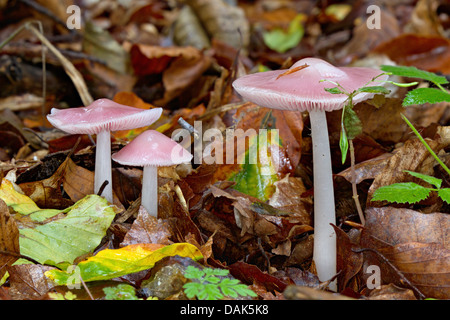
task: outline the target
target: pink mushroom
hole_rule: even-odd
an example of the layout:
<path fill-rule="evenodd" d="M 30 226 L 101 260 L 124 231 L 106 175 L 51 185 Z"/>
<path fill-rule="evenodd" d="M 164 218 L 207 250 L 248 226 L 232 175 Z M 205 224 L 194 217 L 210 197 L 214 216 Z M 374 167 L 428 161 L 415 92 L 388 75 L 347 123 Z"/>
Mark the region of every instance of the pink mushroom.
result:
<path fill-rule="evenodd" d="M 126 146 L 112 156 L 113 160 L 123 165 L 132 166 L 138 166 L 143 167 L 143 178 L 142 185 L 141 204 L 152 216 L 157 217 L 158 209 L 158 200 L 157 167 L 168 166 L 189 162 L 193 156 L 180 145 L 160 132 L 152 130 L 149 130 L 142 133 L 134 139 Z"/>
<path fill-rule="evenodd" d="M 83 107 L 66 109 L 59 109 L 53 108 L 47 118 L 54 127 L 71 134 L 84 134 L 97 135 L 94 186 L 94 192 L 98 193 L 104 182 L 109 181 L 104 189 L 102 194 L 109 202 L 113 203 L 112 186 L 111 155 L 111 146 L 110 131 L 127 130 L 151 125 L 161 116 L 162 108 L 157 108 L 145 110 L 124 105 L 119 104 L 109 99 L 100 99 L 95 101 L 87 107 Z"/>
<path fill-rule="evenodd" d="M 331 94 L 323 89 L 335 87 L 330 81 L 339 83 L 349 93 L 365 85 L 383 72 L 375 69 L 350 67 L 338 68 L 320 59 L 314 58 L 306 58 L 296 62 L 289 70 L 270 71 L 243 76 L 233 82 L 233 87 L 244 98 L 264 107 L 283 110 L 308 111 L 310 118 L 313 146 L 314 203 L 314 249 L 313 258 L 319 279 L 323 281 L 331 279 L 336 273 L 336 240 L 334 231 L 330 223 L 335 224 L 335 209 L 330 149 L 326 116 L 325 112 L 340 109 L 344 106 L 347 96 L 342 94 Z M 370 98 L 375 94 L 369 93 L 362 93 L 355 96 L 353 100 L 355 104 L 366 99 Z M 335 289 L 334 284 L 330 288 Z"/>

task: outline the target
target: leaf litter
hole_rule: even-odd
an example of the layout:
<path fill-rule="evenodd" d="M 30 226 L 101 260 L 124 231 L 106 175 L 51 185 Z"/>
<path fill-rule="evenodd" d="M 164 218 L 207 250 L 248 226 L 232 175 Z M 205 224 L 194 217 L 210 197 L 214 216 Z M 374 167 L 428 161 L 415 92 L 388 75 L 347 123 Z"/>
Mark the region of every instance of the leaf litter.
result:
<path fill-rule="evenodd" d="M 431 186 L 405 170 L 441 179 L 443 188 L 450 188 L 450 180 L 399 116 L 404 112 L 443 161 L 449 165 L 448 98 L 422 105 L 401 106 L 409 89 L 397 88 L 390 93 L 356 105 L 354 109 L 362 124 L 362 133 L 353 139 L 356 163 L 353 171 L 348 160 L 342 164 L 339 143 L 341 111 L 328 112 L 337 210 L 336 228 L 338 252 L 338 293 L 327 292 L 327 282 L 318 281 L 312 261 L 313 226 L 312 151 L 308 115 L 266 109 L 240 100 L 231 89 L 231 81 L 245 73 L 290 67 L 297 59 L 315 55 L 338 65 L 364 65 L 378 68 L 383 64 L 407 65 L 449 77 L 448 37 L 450 24 L 439 1 L 398 4 L 381 8 L 382 29 L 367 29 L 367 12 L 362 2 L 331 5 L 309 1 L 263 1 L 230 3 L 222 0 L 158 1 L 129 2 L 110 0 L 81 3 L 88 23 L 82 28 L 70 30 L 64 24 L 66 5 L 55 1 L 18 8 L 15 2 L 0 5 L 0 17 L 6 19 L 0 30 L 2 42 L 24 17 L 34 17 L 38 9 L 47 13 L 38 17 L 46 28 L 43 36 L 35 29 L 11 39 L 1 48 L 0 145 L 0 269 L 1 299 L 50 299 L 51 293 L 73 293 L 81 299 L 105 298 L 104 286 L 117 287 L 124 282 L 132 284 L 139 296 L 163 299 L 188 299 L 181 286 L 190 280 L 183 276 L 188 266 L 225 269 L 264 300 L 293 299 L 364 299 L 375 300 L 449 298 L 448 204 L 433 192 L 419 203 L 405 204 L 371 201 L 374 191 L 383 186 L 412 181 L 426 188 Z M 226 142 L 234 143 L 233 161 L 205 162 L 159 170 L 159 218 L 151 217 L 140 205 L 142 169 L 113 164 L 113 205 L 93 193 L 95 140 L 86 135 L 69 135 L 53 130 L 44 117 L 51 107 L 77 107 L 103 96 L 138 108 L 164 107 L 163 116 L 150 127 L 113 133 L 112 153 L 119 150 L 141 132 L 151 128 L 170 136 L 181 127 L 180 118 L 194 128 L 201 121 L 200 135 L 212 128 L 219 133 L 195 150 L 195 134 L 180 144 L 200 154 L 226 161 Z M 44 114 L 42 108 L 42 45 L 51 46 L 46 60 L 47 86 Z M 265 151 L 255 138 L 265 129 L 278 129 L 279 135 Z M 361 225 L 349 187 L 355 181 L 367 221 Z M 270 167 L 248 162 L 250 145 L 272 161 Z M 255 130 L 253 135 L 226 140 L 226 129 Z M 380 281 L 374 288 L 368 267 L 380 267 Z M 420 80 L 417 89 L 431 87 L 427 81 Z M 87 286 L 67 288 L 82 281 Z"/>

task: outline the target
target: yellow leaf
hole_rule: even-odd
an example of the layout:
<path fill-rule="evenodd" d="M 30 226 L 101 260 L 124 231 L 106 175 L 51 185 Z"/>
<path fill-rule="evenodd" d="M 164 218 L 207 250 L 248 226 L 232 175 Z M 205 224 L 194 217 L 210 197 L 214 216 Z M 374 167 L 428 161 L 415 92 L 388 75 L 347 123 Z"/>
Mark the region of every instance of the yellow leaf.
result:
<path fill-rule="evenodd" d="M 36 205 L 36 203 L 27 196 L 15 190 L 13 182 L 3 178 L 0 188 L 0 198 L 6 203 L 8 207 L 10 207 L 15 211 L 21 214 L 26 215 L 30 214 L 41 209 Z"/>
<path fill-rule="evenodd" d="M 80 277 L 86 282 L 91 281 L 106 280 L 152 268 L 156 262 L 166 257 L 178 255 L 184 257 L 188 257 L 194 260 L 198 260 L 203 257 L 199 249 L 193 245 L 188 243 L 177 243 L 169 245 L 143 243 L 130 245 L 119 249 L 107 249 L 100 251 L 97 255 L 90 257 L 86 260 L 81 262 L 74 268 L 70 268 L 70 272 L 53 269 L 46 272 L 45 275 L 59 285 L 66 285 L 80 283 Z"/>

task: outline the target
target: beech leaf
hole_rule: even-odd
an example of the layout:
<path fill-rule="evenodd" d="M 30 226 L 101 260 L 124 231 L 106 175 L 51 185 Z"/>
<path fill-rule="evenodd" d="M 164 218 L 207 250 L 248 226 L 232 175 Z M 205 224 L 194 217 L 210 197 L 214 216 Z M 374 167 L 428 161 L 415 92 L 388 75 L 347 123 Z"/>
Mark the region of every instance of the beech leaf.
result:
<path fill-rule="evenodd" d="M 193 245 L 186 243 L 177 243 L 169 245 L 143 243 L 130 245 L 119 249 L 105 249 L 99 252 L 95 255 L 79 263 L 75 268 L 71 268 L 71 271 L 63 271 L 55 269 L 47 271 L 45 275 L 59 285 L 65 285 L 69 284 L 80 283 L 80 276 L 85 282 L 101 280 L 107 280 L 148 269 L 152 268 L 158 261 L 166 257 L 177 255 L 183 257 L 188 257 L 194 260 L 199 260 L 203 257 L 199 249 Z"/>

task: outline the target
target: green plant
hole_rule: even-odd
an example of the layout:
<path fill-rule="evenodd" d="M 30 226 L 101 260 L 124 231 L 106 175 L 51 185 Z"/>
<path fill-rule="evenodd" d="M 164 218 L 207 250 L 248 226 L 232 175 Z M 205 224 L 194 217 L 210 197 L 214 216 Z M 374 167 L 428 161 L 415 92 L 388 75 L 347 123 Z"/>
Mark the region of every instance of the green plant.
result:
<path fill-rule="evenodd" d="M 188 266 L 184 274 L 187 279 L 191 279 L 193 281 L 186 283 L 183 287 L 184 291 L 187 297 L 191 299 L 196 297 L 200 300 L 218 300 L 224 298 L 225 296 L 233 298 L 240 296 L 245 296 L 256 297 L 257 295 L 245 285 L 240 283 L 240 281 L 236 279 L 225 278 L 229 273 L 229 271 L 225 269 L 220 269 L 208 268 L 200 269 L 192 266 Z"/>
<path fill-rule="evenodd" d="M 108 300 L 140 300 L 136 295 L 135 290 L 131 285 L 125 284 L 119 284 L 119 285 L 112 287 L 107 287 L 103 288 L 103 292 L 105 293 L 105 299 Z"/>
<path fill-rule="evenodd" d="M 421 79 L 432 83 L 438 88 L 417 88 L 408 92 L 403 101 L 403 106 L 417 105 L 427 103 L 436 103 L 445 101 L 450 102 L 450 93 L 442 86 L 449 83 L 445 77 L 409 66 L 398 66 L 382 65 L 381 69 L 389 74 L 393 74 L 398 76 Z"/>
<path fill-rule="evenodd" d="M 450 204 L 450 188 L 441 188 L 442 180 L 431 176 L 405 170 L 407 173 L 428 183 L 435 186 L 437 188 L 430 188 L 422 186 L 413 182 L 396 183 L 378 188 L 375 192 L 372 201 L 386 201 L 400 203 L 416 203 L 426 199 L 430 194 L 433 191 L 437 192 L 439 197 L 446 202 Z"/>
<path fill-rule="evenodd" d="M 420 179 L 436 187 L 437 188 L 427 188 L 412 182 L 398 183 L 378 188 L 374 193 L 372 201 L 385 201 L 401 203 L 416 203 L 427 198 L 432 191 L 435 191 L 441 199 L 450 204 L 450 188 L 441 188 L 442 180 L 434 177 L 410 171 L 406 171 L 411 175 Z M 427 103 L 436 103 L 445 101 L 450 102 L 450 93 L 442 86 L 449 83 L 446 78 L 433 73 L 421 70 L 414 67 L 398 66 L 387 66 L 385 65 L 380 68 L 390 74 L 406 77 L 416 78 L 428 81 L 434 84 L 439 89 L 433 88 L 417 88 L 409 91 L 403 101 L 403 106 L 417 105 Z M 403 119 L 430 153 L 446 172 L 450 175 L 450 170 L 435 153 L 408 119 L 402 114 Z"/>
<path fill-rule="evenodd" d="M 278 52 L 283 53 L 297 46 L 300 42 L 303 37 L 304 33 L 304 28 L 302 22 L 304 19 L 304 15 L 299 14 L 291 21 L 289 25 L 288 30 L 284 30 L 280 28 L 276 28 L 273 30 L 263 33 L 263 38 L 264 42 L 269 48 Z"/>

